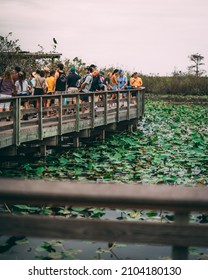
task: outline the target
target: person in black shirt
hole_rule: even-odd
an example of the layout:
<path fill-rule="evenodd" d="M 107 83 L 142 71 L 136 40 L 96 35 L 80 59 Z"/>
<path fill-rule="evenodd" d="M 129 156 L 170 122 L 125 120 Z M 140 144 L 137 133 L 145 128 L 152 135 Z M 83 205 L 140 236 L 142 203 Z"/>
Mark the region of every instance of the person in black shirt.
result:
<path fill-rule="evenodd" d="M 78 92 L 78 88 L 76 86 L 77 81 L 82 77 L 76 73 L 75 68 L 73 65 L 70 69 L 70 72 L 67 78 L 67 89 L 68 93 L 72 93 L 70 94 L 76 93 Z M 68 98 L 68 103 L 71 104 L 76 104 L 76 98 L 74 97 L 70 97 L 72 98 Z"/>

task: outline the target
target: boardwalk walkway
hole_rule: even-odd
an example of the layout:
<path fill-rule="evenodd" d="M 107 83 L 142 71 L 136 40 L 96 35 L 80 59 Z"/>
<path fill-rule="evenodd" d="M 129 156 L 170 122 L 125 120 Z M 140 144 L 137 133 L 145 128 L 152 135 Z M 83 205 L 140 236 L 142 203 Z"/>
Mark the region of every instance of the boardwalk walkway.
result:
<path fill-rule="evenodd" d="M 74 139 L 75 146 L 78 145 L 77 140 L 84 135 L 86 137 L 90 136 L 92 132 L 98 131 L 102 134 L 109 129 L 116 129 L 118 124 L 124 124 L 131 129 L 143 115 L 144 111 L 144 92 L 141 90 L 130 90 L 126 91 L 116 91 L 117 98 L 113 100 L 110 99 L 110 95 L 114 92 L 96 92 L 88 93 L 90 102 L 83 104 L 80 103 L 80 98 L 82 93 L 72 94 L 56 95 L 50 96 L 46 95 L 42 96 L 16 97 L 4 99 L 0 99 L 0 102 L 12 102 L 11 111 L 0 113 L 0 149 L 11 147 L 16 147 L 24 143 L 38 141 L 46 145 L 50 145 L 57 142 L 57 137 L 65 135 L 69 135 Z M 43 107 L 43 103 L 48 99 L 59 99 L 59 106 Z M 68 97 L 72 97 L 76 100 L 76 104 L 72 105 L 64 105 Z M 21 103 L 28 100 L 30 104 L 30 109 L 22 109 Z M 53 114 L 56 110 L 57 114 L 46 118 L 47 112 L 52 113 Z M 32 106 L 37 100 L 39 104 L 39 108 L 37 109 Z M 29 114 L 29 120 L 22 120 L 23 115 Z M 118 98 L 121 93 L 126 96 L 124 98 Z M 12 121 L 6 121 L 5 117 L 10 117 Z M 136 92 L 136 96 L 132 97 L 132 92 Z M 84 113 L 81 111 L 83 107 L 86 108 Z M 98 101 L 98 95 L 100 96 L 102 101 Z"/>

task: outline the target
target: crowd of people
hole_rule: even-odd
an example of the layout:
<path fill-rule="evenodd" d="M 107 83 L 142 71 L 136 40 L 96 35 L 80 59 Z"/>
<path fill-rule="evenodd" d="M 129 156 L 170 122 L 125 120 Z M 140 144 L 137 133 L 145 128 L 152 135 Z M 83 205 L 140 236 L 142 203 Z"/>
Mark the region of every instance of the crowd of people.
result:
<path fill-rule="evenodd" d="M 122 69 L 115 69 L 112 73 L 110 72 L 105 76 L 103 71 L 98 71 L 96 65 L 92 64 L 85 68 L 85 74 L 81 76 L 77 73 L 74 66 L 71 67 L 68 74 L 65 72 L 63 63 L 59 63 L 56 68 L 56 70 L 50 70 L 47 66 L 42 70 L 37 70 L 28 76 L 18 65 L 12 72 L 6 71 L 0 79 L 0 98 L 16 96 L 27 96 L 32 95 L 36 96 L 71 93 L 76 93 L 80 92 L 83 93 L 80 97 L 81 103 L 89 102 L 88 97 L 85 93 L 91 92 L 108 91 L 113 91 L 127 89 L 137 89 L 141 87 L 143 83 L 137 72 L 133 73 L 129 80 Z M 43 107 L 48 107 L 52 105 L 59 106 L 58 99 L 48 99 L 44 101 Z M 10 110 L 11 102 L 6 102 L 4 103 L 0 103 L 0 112 Z M 75 104 L 76 102 L 75 98 L 71 97 L 72 98 L 63 98 L 65 104 Z M 29 101 L 25 101 L 22 105 L 23 108 L 29 108 L 30 106 Z M 112 92 L 111 99 L 116 99 L 116 94 Z M 34 105 L 37 109 L 39 106 L 37 100 Z M 26 121 L 28 119 L 27 115 L 23 117 Z M 50 115 L 49 110 L 47 114 L 48 118 Z M 56 114 L 58 117 L 58 110 L 56 110 Z M 99 101 L 99 94 L 98 99 Z"/>

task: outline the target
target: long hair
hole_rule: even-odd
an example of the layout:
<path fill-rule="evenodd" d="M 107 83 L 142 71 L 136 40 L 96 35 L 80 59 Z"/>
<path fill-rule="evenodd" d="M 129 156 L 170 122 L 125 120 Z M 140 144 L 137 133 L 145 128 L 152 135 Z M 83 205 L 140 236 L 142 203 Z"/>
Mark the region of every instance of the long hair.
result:
<path fill-rule="evenodd" d="M 22 92 L 23 90 L 23 82 L 25 79 L 25 73 L 23 72 L 19 72 L 18 77 L 20 78 L 18 79 L 21 89 Z"/>
<path fill-rule="evenodd" d="M 118 73 L 118 69 L 116 69 L 112 72 L 112 76 L 116 73 Z"/>
<path fill-rule="evenodd" d="M 5 71 L 4 76 L 5 77 L 3 77 L 5 81 L 9 81 L 12 82 L 12 77 L 10 71 Z"/>

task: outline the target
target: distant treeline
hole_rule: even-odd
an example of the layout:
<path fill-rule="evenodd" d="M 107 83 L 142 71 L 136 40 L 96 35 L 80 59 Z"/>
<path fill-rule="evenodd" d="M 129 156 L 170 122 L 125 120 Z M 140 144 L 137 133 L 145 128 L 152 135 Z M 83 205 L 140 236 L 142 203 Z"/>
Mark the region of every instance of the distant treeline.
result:
<path fill-rule="evenodd" d="M 196 95 L 200 96 L 204 95 L 208 95 L 208 77 L 198 77 L 191 75 L 186 75 L 184 76 L 163 76 L 165 77 L 157 76 L 141 76 L 144 85 L 146 89 L 145 91 L 148 93 L 161 94 L 169 94 L 190 95 Z"/>

